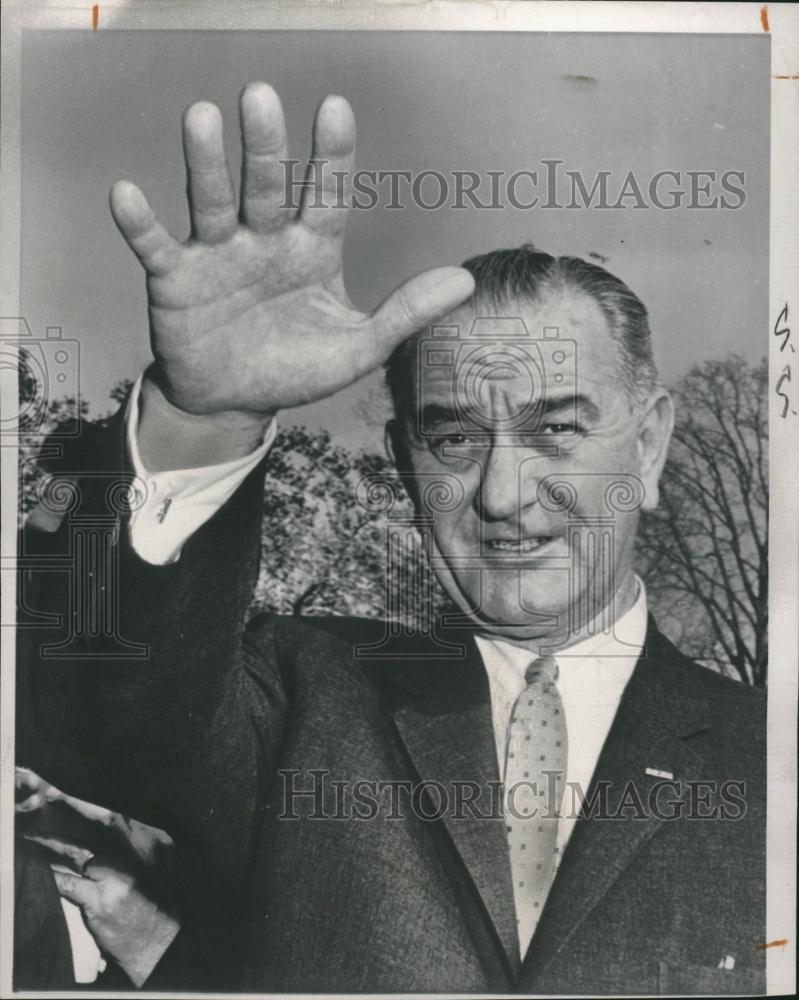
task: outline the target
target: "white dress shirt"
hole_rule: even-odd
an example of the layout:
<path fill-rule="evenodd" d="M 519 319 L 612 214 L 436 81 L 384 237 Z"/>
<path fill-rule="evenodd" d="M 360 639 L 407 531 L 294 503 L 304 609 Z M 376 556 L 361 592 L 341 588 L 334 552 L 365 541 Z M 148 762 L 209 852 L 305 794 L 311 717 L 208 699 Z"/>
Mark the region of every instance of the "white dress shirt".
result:
<path fill-rule="evenodd" d="M 153 565 L 164 565 L 176 562 L 185 543 L 232 495 L 269 450 L 276 436 L 276 421 L 272 420 L 259 447 L 249 455 L 223 464 L 187 469 L 150 473 L 144 466 L 138 449 L 137 432 L 139 417 L 139 401 L 142 377 L 140 375 L 129 398 L 127 414 L 127 444 L 134 472 L 146 491 L 142 503 L 136 503 L 130 519 L 131 544 L 140 558 Z"/>
<path fill-rule="evenodd" d="M 573 829 L 582 801 L 579 793 L 586 794 L 623 693 L 643 648 L 647 623 L 647 597 L 643 582 L 636 577 L 638 591 L 634 605 L 617 620 L 611 633 L 599 633 L 558 652 L 555 656 L 558 666 L 557 686 L 563 703 L 568 734 L 567 772 L 557 844 L 562 855 Z M 489 679 L 493 725 L 499 772 L 504 779 L 507 732 L 512 708 L 525 685 L 525 671 L 535 657 L 529 650 L 500 639 L 478 636 L 476 640 Z"/>

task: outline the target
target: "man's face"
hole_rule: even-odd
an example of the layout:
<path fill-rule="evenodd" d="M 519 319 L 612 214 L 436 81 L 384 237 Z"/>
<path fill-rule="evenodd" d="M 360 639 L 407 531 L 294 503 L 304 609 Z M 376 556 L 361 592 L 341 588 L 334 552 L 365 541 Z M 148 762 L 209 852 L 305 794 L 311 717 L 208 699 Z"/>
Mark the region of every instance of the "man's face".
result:
<path fill-rule="evenodd" d="M 670 409 L 647 421 L 636 416 L 620 379 L 618 351 L 599 306 L 586 295 L 566 292 L 549 297 L 536 306 L 523 302 L 504 308 L 502 316 L 487 316 L 468 303 L 447 317 L 421 347 L 417 384 L 417 424 L 392 440 L 396 459 L 408 470 L 417 509 L 433 517 L 434 571 L 454 601 L 492 632 L 521 640 L 573 634 L 603 611 L 613 619 L 613 601 L 631 592 L 633 545 L 640 506 L 652 504 L 668 438 Z M 451 502 L 436 503 L 436 491 L 425 488 L 437 480 L 455 492 Z M 453 328 L 440 340 L 440 327 Z"/>

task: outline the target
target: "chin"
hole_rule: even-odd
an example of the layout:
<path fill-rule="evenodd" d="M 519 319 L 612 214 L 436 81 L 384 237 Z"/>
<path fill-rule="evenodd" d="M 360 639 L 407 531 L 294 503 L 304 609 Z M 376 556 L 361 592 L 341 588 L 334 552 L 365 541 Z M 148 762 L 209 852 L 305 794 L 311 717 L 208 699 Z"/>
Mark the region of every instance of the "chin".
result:
<path fill-rule="evenodd" d="M 482 599 L 476 618 L 490 632 L 497 635 L 505 634 L 518 638 L 533 638 L 562 630 L 568 619 L 568 574 L 559 571 L 542 570 L 525 572 L 511 582 L 505 572 L 501 580 L 491 579 L 497 575 L 485 570 L 483 576 Z M 472 608 L 477 606 L 480 588 L 469 588 L 469 597 Z"/>

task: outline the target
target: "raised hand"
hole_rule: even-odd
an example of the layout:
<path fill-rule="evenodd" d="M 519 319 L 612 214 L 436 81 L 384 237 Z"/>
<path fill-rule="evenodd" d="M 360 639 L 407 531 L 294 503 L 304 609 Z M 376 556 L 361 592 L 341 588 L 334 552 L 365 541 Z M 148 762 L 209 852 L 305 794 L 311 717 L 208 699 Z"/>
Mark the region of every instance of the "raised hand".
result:
<path fill-rule="evenodd" d="M 333 172 L 350 172 L 354 163 L 355 125 L 351 107 L 342 97 L 327 97 L 317 112 L 313 135 L 313 160 L 327 162 L 316 175 L 321 181 L 315 188 L 307 187 L 297 214 L 285 207 L 283 160 L 288 156 L 282 105 L 272 88 L 262 82 L 247 84 L 240 101 L 243 156 L 241 195 L 239 207 L 224 151 L 220 110 L 202 101 L 185 111 L 183 127 L 191 219 L 191 237 L 181 245 L 156 219 L 143 194 L 131 182 L 117 182 L 110 197 L 116 223 L 146 270 L 153 354 L 157 364 L 155 380 L 170 404 L 187 414 L 266 414 L 326 397 L 382 364 L 399 341 L 455 307 L 473 292 L 472 277 L 461 268 L 446 267 L 425 272 L 404 283 L 371 316 L 357 311 L 348 301 L 342 277 L 342 245 L 346 216 Z"/>

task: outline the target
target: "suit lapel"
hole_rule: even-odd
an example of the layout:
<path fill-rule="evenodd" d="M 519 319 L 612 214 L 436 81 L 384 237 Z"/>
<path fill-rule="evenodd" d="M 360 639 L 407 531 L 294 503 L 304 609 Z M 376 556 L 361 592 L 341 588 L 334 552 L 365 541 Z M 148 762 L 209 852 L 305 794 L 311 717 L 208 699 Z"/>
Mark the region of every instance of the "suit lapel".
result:
<path fill-rule="evenodd" d="M 566 850 L 538 928 L 523 965 L 520 986 L 530 984 L 568 944 L 573 935 L 630 864 L 639 850 L 662 828 L 665 818 L 652 815 L 646 802 L 650 791 L 661 778 L 646 773 L 648 768 L 671 774 L 685 794 L 685 781 L 698 776 L 702 761 L 682 739 L 710 727 L 702 713 L 703 703 L 686 683 L 686 671 L 701 669 L 693 665 L 686 668 L 682 656 L 659 634 L 650 618 L 646 645 L 624 694 L 596 768 L 587 799 L 596 794 L 597 814 L 578 820 Z M 647 816 L 641 819 L 640 800 Z M 628 818 L 607 819 L 614 815 Z"/>
<path fill-rule="evenodd" d="M 441 820 L 471 879 L 505 953 L 506 961 L 514 977 L 520 965 L 508 850 L 501 805 L 500 782 L 493 731 L 489 685 L 482 662 L 471 636 L 464 639 L 465 652 L 463 659 L 407 661 L 393 673 L 392 682 L 403 690 L 398 698 L 395 693 L 395 723 L 417 773 L 423 781 L 440 782 L 450 800 Z M 456 787 L 465 788 L 468 782 L 476 792 L 473 806 L 464 805 L 458 810 Z M 437 801 L 433 792 L 431 806 Z"/>
<path fill-rule="evenodd" d="M 700 668 L 686 660 L 658 631 L 650 618 L 644 652 L 628 684 L 596 768 L 586 801 L 596 794 L 598 814 L 577 822 L 534 938 L 521 967 L 518 987 L 523 990 L 560 954 L 589 915 L 626 870 L 638 852 L 662 827 L 665 820 L 647 812 L 646 818 L 635 818 L 639 799 L 646 810 L 648 793 L 661 778 L 646 773 L 647 769 L 669 773 L 685 794 L 685 782 L 700 775 L 702 760 L 683 740 L 710 727 L 699 685 L 691 684 L 691 675 Z M 512 975 L 519 973 L 518 940 L 507 842 L 502 817 L 484 818 L 496 804 L 500 777 L 496 759 L 488 679 L 473 638 L 465 636 L 463 658 L 425 660 L 416 649 L 409 658 L 393 657 L 387 691 L 392 702 L 396 726 L 420 779 L 443 784 L 451 802 L 441 819 L 493 926 Z M 478 816 L 467 808 L 458 816 L 452 808 L 453 783 L 472 782 L 479 785 Z M 615 814 L 628 818 L 608 820 Z"/>

